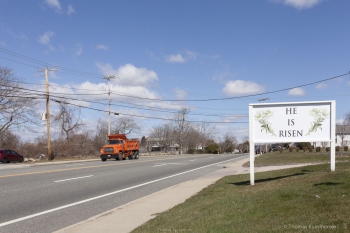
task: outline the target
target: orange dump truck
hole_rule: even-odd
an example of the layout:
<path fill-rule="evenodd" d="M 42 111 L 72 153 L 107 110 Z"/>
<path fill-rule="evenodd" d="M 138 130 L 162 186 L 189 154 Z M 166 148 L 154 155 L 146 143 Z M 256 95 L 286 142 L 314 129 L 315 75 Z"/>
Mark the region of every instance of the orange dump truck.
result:
<path fill-rule="evenodd" d="M 106 142 L 106 145 L 103 146 L 100 151 L 100 157 L 102 161 L 107 161 L 105 160 L 114 158 L 112 159 L 120 160 L 128 158 L 131 159 L 138 159 L 139 157 L 139 140 L 137 139 L 128 139 L 125 134 L 113 134 L 111 135 L 107 135 L 108 139 Z"/>

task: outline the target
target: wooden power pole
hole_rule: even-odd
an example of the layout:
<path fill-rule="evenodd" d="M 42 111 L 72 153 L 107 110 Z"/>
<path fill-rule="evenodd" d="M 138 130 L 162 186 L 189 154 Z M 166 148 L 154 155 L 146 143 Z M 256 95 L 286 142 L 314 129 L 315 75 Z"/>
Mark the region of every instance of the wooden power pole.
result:
<path fill-rule="evenodd" d="M 47 67 L 43 70 L 39 70 L 38 68 L 38 72 L 44 72 L 46 83 L 46 112 L 45 117 L 46 115 L 47 134 L 47 152 L 48 160 L 51 161 L 52 159 L 51 147 L 50 130 L 50 111 L 49 92 L 49 87 L 48 76 L 48 72 L 57 70 L 57 66 L 53 69 L 48 69 Z"/>

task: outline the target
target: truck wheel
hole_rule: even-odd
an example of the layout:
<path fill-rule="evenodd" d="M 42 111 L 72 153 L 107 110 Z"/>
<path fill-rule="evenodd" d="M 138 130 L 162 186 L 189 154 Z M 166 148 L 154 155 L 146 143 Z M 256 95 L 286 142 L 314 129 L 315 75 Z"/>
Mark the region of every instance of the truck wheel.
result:
<path fill-rule="evenodd" d="M 132 160 L 134 158 L 133 153 L 127 157 L 129 158 L 127 159 Z"/>
<path fill-rule="evenodd" d="M 137 151 L 135 151 L 134 156 L 135 159 L 138 159 L 139 157 L 139 152 Z"/>
<path fill-rule="evenodd" d="M 117 161 L 118 160 L 122 160 L 123 158 L 123 153 L 121 152 L 119 152 L 118 157 Z"/>
<path fill-rule="evenodd" d="M 104 163 L 106 160 L 106 158 L 101 158 L 101 159 Z"/>

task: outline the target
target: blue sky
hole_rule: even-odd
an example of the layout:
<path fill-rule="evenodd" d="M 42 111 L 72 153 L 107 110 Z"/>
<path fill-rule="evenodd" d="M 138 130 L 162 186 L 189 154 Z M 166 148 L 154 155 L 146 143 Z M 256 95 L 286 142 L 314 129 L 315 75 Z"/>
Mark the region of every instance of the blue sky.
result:
<path fill-rule="evenodd" d="M 132 137 L 148 136 L 150 128 L 173 116 L 173 112 L 184 106 L 191 108 L 190 120 L 220 123 L 214 123 L 221 133 L 230 132 L 241 138 L 248 136 L 248 124 L 238 122 L 248 122 L 248 105 L 268 97 L 267 102 L 287 102 L 336 100 L 338 121 L 350 110 L 348 103 L 350 86 L 349 75 L 331 79 L 349 72 L 350 0 L 300 0 L 212 1 L 157 0 L 131 1 L 107 0 L 101 1 L 53 0 L 0 0 L 0 65 L 11 68 L 18 77 L 23 79 L 27 88 L 44 91 L 44 77 L 36 69 L 57 66 L 58 70 L 50 73 L 50 92 L 56 96 L 64 96 L 70 103 L 81 106 L 84 120 L 90 128 L 94 128 L 99 117 L 107 120 L 107 113 L 86 109 L 86 107 L 107 111 L 107 81 L 101 77 L 114 74 L 120 78 L 111 81 L 112 101 L 111 111 L 134 117 L 142 129 Z M 45 127 L 35 130 L 34 137 L 45 135 Z M 38 110 L 38 116 L 45 110 L 44 102 Z M 52 114 L 56 106 L 52 103 Z M 142 108 L 153 107 L 151 111 Z M 164 110 L 156 112 L 154 108 Z"/>

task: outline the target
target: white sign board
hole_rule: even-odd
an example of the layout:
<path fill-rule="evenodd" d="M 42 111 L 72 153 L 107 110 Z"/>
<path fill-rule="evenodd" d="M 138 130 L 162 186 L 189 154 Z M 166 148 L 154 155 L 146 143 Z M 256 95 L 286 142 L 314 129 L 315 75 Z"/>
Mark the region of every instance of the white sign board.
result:
<path fill-rule="evenodd" d="M 250 142 L 250 162 L 251 184 L 254 184 L 254 170 L 255 148 L 255 143 L 296 142 L 330 142 L 331 152 L 331 171 L 335 171 L 335 101 L 316 101 L 312 102 L 296 102 L 249 104 L 249 120 Z"/>
<path fill-rule="evenodd" d="M 41 113 L 41 120 L 47 120 L 47 114 L 45 113 Z"/>
<path fill-rule="evenodd" d="M 253 119 L 249 122 L 254 125 L 253 139 L 255 143 L 268 142 L 306 142 L 327 141 L 331 141 L 331 120 L 333 116 L 332 113 L 332 102 L 315 102 L 311 103 L 292 103 L 270 104 L 253 105 L 252 115 Z"/>

